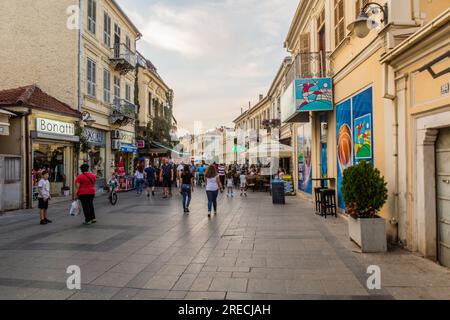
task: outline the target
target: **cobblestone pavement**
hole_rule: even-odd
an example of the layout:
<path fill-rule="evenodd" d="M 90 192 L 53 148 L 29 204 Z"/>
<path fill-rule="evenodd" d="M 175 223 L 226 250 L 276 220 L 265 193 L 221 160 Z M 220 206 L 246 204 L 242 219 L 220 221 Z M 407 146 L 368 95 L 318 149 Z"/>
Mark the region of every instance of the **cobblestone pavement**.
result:
<path fill-rule="evenodd" d="M 348 239 L 346 222 L 341 218 L 324 219 L 313 214 L 312 205 L 295 197 L 288 198 L 285 206 L 273 206 L 269 194 L 251 192 L 247 198 L 220 196 L 218 215 L 208 219 L 206 213 L 206 196 L 203 190 L 196 189 L 190 216 L 183 215 L 179 193 L 169 200 L 162 199 L 159 193 L 155 198 L 137 197 L 134 193 L 120 194 L 117 207 L 110 206 L 104 196 L 96 199 L 98 224 L 90 226 L 81 226 L 82 218 L 68 216 L 68 203 L 58 203 L 50 207 L 49 214 L 54 223 L 42 227 L 38 222 L 37 209 L 11 213 L 0 216 L 0 299 L 410 299 L 450 299 L 450 270 L 400 249 L 392 249 L 386 254 L 361 254 L 356 246 Z M 69 265 L 81 266 L 82 290 L 69 291 L 66 286 L 67 275 L 66 270 Z M 366 270 L 369 265 L 377 265 L 381 268 L 382 290 L 367 290 L 366 285 L 367 277 Z"/>

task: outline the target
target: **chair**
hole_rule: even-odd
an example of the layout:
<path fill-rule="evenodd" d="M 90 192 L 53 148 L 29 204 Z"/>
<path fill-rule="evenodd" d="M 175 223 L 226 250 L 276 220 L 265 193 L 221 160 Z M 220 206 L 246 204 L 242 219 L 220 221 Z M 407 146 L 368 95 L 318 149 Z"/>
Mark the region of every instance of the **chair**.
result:
<path fill-rule="evenodd" d="M 321 187 L 318 187 L 314 188 L 314 190 L 316 211 L 315 213 L 319 215 L 321 215 L 321 204 L 322 202 L 321 191 L 325 188 Z"/>
<path fill-rule="evenodd" d="M 337 216 L 336 194 L 334 189 L 322 189 L 320 193 L 321 195 L 321 215 L 325 217 L 326 218 L 328 214 L 329 215 L 337 217 Z"/>

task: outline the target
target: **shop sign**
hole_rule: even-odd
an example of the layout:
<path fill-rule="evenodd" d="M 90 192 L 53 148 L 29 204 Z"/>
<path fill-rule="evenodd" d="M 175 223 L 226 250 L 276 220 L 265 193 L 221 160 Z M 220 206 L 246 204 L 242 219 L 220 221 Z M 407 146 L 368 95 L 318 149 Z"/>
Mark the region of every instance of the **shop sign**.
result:
<path fill-rule="evenodd" d="M 134 144 L 135 136 L 135 134 L 130 132 L 124 131 L 120 131 L 120 137 L 119 139 L 121 143 L 132 144 Z"/>
<path fill-rule="evenodd" d="M 136 147 L 141 149 L 144 148 L 145 148 L 145 141 L 143 140 L 140 140 L 136 141 Z"/>
<path fill-rule="evenodd" d="M 37 118 L 36 121 L 36 131 L 39 132 L 50 134 L 73 136 L 75 135 L 75 127 L 73 123 L 70 123 L 52 120 L 41 118 Z"/>
<path fill-rule="evenodd" d="M 97 146 L 105 146 L 106 144 L 106 137 L 105 132 L 97 129 L 84 127 L 83 131 L 83 135 L 87 140 L 90 143 Z"/>
<path fill-rule="evenodd" d="M 315 111 L 326 111 L 333 110 L 333 93 L 332 78 L 319 78 L 317 79 L 303 79 L 295 80 L 295 87 L 296 107 L 298 112 Z"/>

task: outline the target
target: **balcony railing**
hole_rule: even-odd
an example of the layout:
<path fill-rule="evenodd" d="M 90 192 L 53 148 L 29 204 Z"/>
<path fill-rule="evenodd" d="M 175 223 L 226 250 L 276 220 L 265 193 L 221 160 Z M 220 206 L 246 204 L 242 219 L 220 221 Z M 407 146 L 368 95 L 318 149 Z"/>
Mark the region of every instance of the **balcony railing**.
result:
<path fill-rule="evenodd" d="M 333 68 L 333 62 L 331 58 L 331 52 L 320 51 L 320 52 L 303 53 L 299 53 L 291 65 L 289 70 L 286 76 L 286 83 L 291 83 L 295 79 L 320 78 L 331 77 L 334 75 Z"/>
<path fill-rule="evenodd" d="M 111 59 L 110 59 L 113 65 L 114 69 L 122 74 L 126 74 L 126 73 L 135 69 L 137 62 L 137 57 L 135 53 L 129 48 L 124 44 L 116 43 L 113 48 L 113 54 Z"/>
<path fill-rule="evenodd" d="M 118 99 L 116 98 L 111 106 L 111 123 L 121 125 L 123 126 L 137 119 L 137 109 L 135 105 L 123 99 Z"/>

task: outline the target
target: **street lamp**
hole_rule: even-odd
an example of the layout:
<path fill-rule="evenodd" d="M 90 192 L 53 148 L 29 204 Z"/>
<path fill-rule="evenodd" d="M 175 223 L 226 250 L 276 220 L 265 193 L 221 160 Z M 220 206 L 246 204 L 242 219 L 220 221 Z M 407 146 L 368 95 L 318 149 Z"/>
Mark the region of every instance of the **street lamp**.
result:
<path fill-rule="evenodd" d="M 347 28 L 350 32 L 354 32 L 358 38 L 365 38 L 369 34 L 371 30 L 375 28 L 379 25 L 377 21 L 369 18 L 373 15 L 379 13 L 377 9 L 381 10 L 383 17 L 381 21 L 382 23 L 387 24 L 388 22 L 388 5 L 381 6 L 380 4 L 373 2 L 369 2 L 362 8 L 360 13 L 356 20 L 350 24 Z M 373 8 L 374 5 L 378 8 Z"/>

